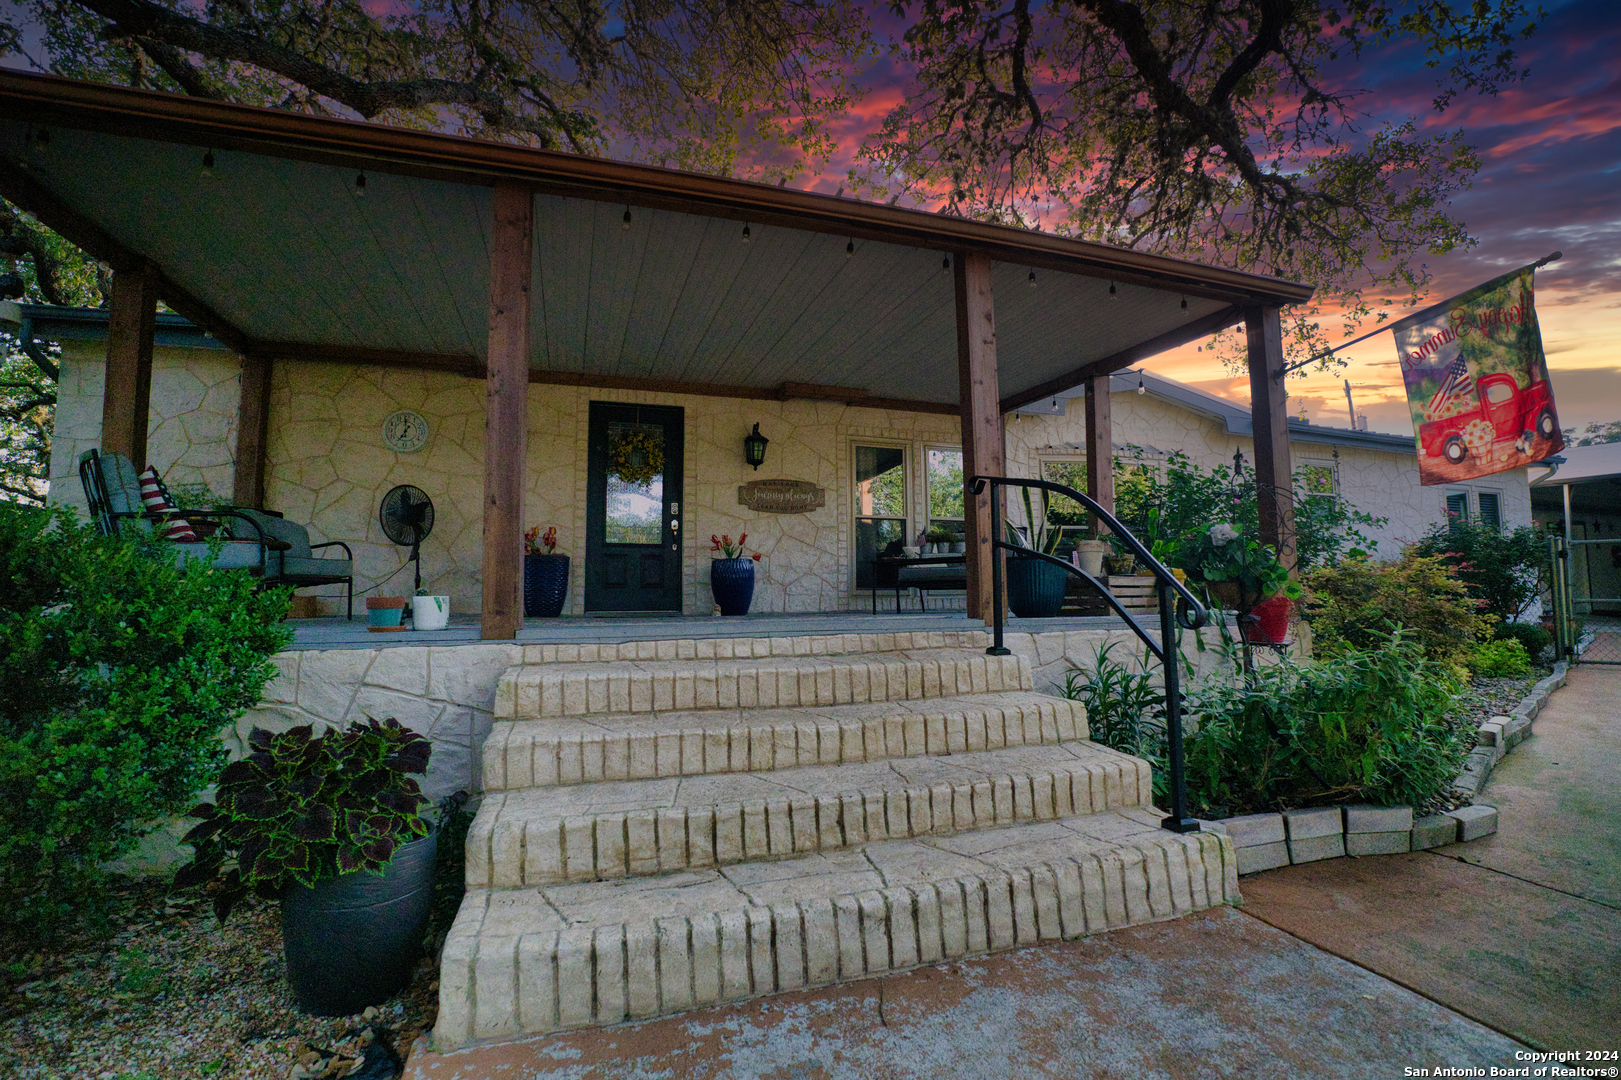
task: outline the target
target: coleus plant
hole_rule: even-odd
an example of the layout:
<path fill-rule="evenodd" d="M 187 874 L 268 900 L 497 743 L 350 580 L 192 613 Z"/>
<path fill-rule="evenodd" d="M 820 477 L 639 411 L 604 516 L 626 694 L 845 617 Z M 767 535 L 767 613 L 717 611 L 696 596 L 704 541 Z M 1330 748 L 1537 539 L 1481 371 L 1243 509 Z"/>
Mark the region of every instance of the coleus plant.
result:
<path fill-rule="evenodd" d="M 309 724 L 277 734 L 257 727 L 249 734 L 249 756 L 228 765 L 220 775 L 214 803 L 198 804 L 188 815 L 202 820 L 182 840 L 195 848 L 195 859 L 176 874 L 176 887 L 211 886 L 215 913 L 222 922 L 250 892 L 264 899 L 277 899 L 288 884 L 311 886 L 323 879 L 359 870 L 381 875 L 399 847 L 429 832 L 419 810 L 428 802 L 413 775 L 427 771 L 432 743 L 393 719 L 352 722 L 347 730 L 329 729 L 319 736 Z"/>

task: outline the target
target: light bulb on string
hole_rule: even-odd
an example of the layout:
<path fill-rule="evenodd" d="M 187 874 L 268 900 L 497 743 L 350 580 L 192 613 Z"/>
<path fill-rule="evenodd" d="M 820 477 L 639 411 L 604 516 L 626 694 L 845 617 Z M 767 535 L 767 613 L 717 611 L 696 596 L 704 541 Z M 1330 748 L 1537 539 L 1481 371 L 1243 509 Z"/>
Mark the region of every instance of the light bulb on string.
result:
<path fill-rule="evenodd" d="M 853 256 L 855 249 L 853 238 L 848 241 L 845 251 L 846 258 L 849 258 Z"/>
<path fill-rule="evenodd" d="M 365 197 L 367 188 L 367 180 L 364 172 L 360 172 L 357 176 L 354 182 L 354 193 L 357 198 L 361 198 Z"/>
<path fill-rule="evenodd" d="M 1109 286 L 1108 293 L 1111 300 L 1119 299 L 1115 284 L 1111 281 Z"/>
<path fill-rule="evenodd" d="M 749 244 L 752 238 L 751 227 L 746 223 L 742 232 L 741 241 L 744 244 Z"/>
<path fill-rule="evenodd" d="M 629 231 L 632 225 L 632 216 L 630 208 L 627 206 L 624 211 L 622 218 L 622 228 Z"/>
<path fill-rule="evenodd" d="M 1139 372 L 1139 382 L 1136 391 L 1138 395 L 1146 395 L 1146 388 L 1143 375 Z"/>
<path fill-rule="evenodd" d="M 1031 268 L 1028 275 L 1028 284 L 1029 288 L 1033 289 L 1037 287 L 1037 279 L 1033 268 Z"/>
<path fill-rule="evenodd" d="M 1186 298 L 1182 297 L 1180 304 L 1180 307 L 1183 317 L 1187 317 L 1188 313 L 1188 304 Z"/>
<path fill-rule="evenodd" d="M 211 149 L 205 151 L 202 159 L 201 174 L 201 178 L 207 180 L 213 178 L 215 165 L 215 157 Z"/>
<path fill-rule="evenodd" d="M 951 265 L 949 253 L 942 258 L 942 269 L 950 269 Z"/>

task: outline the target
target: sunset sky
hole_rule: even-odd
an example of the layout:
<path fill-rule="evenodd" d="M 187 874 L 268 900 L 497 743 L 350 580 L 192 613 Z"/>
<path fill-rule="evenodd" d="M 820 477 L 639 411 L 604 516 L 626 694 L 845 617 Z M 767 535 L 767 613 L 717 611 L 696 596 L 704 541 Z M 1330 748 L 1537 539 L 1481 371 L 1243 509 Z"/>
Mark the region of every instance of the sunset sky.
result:
<path fill-rule="evenodd" d="M 1455 200 L 1454 211 L 1480 243 L 1474 248 L 1433 259 L 1432 303 L 1560 249 L 1564 258 L 1537 273 L 1537 307 L 1563 427 L 1621 419 L 1621 2 L 1611 0 L 1543 0 L 1549 17 L 1520 52 L 1521 67 L 1530 67 L 1529 78 L 1494 97 L 1463 95 L 1442 115 L 1432 109 L 1436 72 L 1423 66 L 1418 47 L 1393 48 L 1338 65 L 1331 75 L 1336 83 L 1370 91 L 1360 102 L 1372 127 L 1381 119 L 1414 116 L 1431 131 L 1464 130 L 1484 161 L 1473 188 Z M 1406 435 L 1412 432 L 1391 335 L 1386 332 L 1346 351 L 1350 363 L 1342 374 L 1290 379 L 1290 415 L 1299 415 L 1299 399 L 1304 399 L 1309 420 L 1334 426 L 1349 426 L 1343 380 L 1350 379 L 1358 411 L 1368 415 L 1371 429 Z M 1230 377 L 1215 357 L 1190 345 L 1152 360 L 1146 368 L 1236 400 L 1248 401 L 1247 379 Z M 846 123 L 841 142 L 852 151 L 903 93 L 900 78 L 881 69 L 872 80 L 872 92 Z M 841 182 L 851 157 L 846 152 L 810 188 L 832 192 Z"/>

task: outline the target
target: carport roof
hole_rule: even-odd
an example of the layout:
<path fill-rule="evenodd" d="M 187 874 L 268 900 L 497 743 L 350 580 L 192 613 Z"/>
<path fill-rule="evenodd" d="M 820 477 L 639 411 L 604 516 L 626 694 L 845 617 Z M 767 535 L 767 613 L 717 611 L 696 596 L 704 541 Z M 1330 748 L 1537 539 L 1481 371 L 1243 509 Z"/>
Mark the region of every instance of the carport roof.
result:
<path fill-rule="evenodd" d="M 535 193 L 535 232 L 530 367 L 532 380 L 766 396 L 820 396 L 936 411 L 956 411 L 958 390 L 955 296 L 943 260 L 974 251 L 992 258 L 1001 402 L 1007 410 L 1238 322 L 1246 308 L 1302 302 L 1312 289 L 1278 279 L 956 217 L 745 182 L 437 134 L 0 71 L 0 192 L 116 268 L 146 263 L 157 269 L 164 301 L 234 349 L 253 355 L 425 366 L 478 373 L 486 347 L 492 188 L 499 182 L 520 182 Z"/>

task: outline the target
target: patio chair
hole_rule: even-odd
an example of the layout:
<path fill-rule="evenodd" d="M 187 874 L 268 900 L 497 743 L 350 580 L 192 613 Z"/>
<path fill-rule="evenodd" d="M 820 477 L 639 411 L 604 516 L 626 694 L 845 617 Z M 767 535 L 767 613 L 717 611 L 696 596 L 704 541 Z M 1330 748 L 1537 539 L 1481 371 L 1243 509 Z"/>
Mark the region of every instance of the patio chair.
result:
<path fill-rule="evenodd" d="M 79 471 L 91 516 L 99 532 L 105 535 L 117 535 L 123 521 L 135 522 L 139 528 L 149 531 L 157 524 L 166 522 L 176 515 L 147 510 L 142 501 L 138 471 L 126 456 L 116 452 L 105 453 L 92 448 L 79 457 Z M 245 570 L 268 583 L 272 577 L 269 560 L 270 551 L 264 533 L 253 519 L 233 510 L 185 511 L 184 517 L 226 522 L 232 520 L 241 521 L 241 534 L 226 542 L 216 555 L 206 541 L 174 543 L 176 564 L 183 567 L 189 562 L 203 562 L 215 568 Z"/>
<path fill-rule="evenodd" d="M 307 529 L 272 512 L 237 506 L 208 511 L 188 510 L 178 516 L 191 520 L 219 520 L 231 537 L 210 565 L 220 568 L 244 568 L 260 577 L 264 585 L 287 585 L 294 588 L 334 584 L 346 585 L 347 617 L 353 619 L 353 555 L 348 545 L 340 541 L 310 544 Z M 147 511 L 142 502 L 138 474 L 127 457 L 117 453 L 102 454 L 93 448 L 80 457 L 80 472 L 92 514 L 103 534 L 115 533 L 120 519 L 140 520 L 148 529 L 172 515 Z M 176 543 L 178 561 L 211 559 L 209 543 Z M 334 547 L 343 549 L 344 559 L 315 557 L 315 551 Z"/>
<path fill-rule="evenodd" d="M 330 541 L 312 544 L 306 527 L 269 512 L 246 508 L 236 508 L 236 513 L 250 517 L 268 539 L 282 542 L 287 547 L 271 551 L 269 558 L 271 569 L 277 582 L 297 588 L 301 587 L 340 584 L 346 585 L 346 619 L 353 619 L 353 554 L 349 546 L 341 541 Z M 317 557 L 314 552 L 334 547 L 343 549 L 344 558 Z"/>

